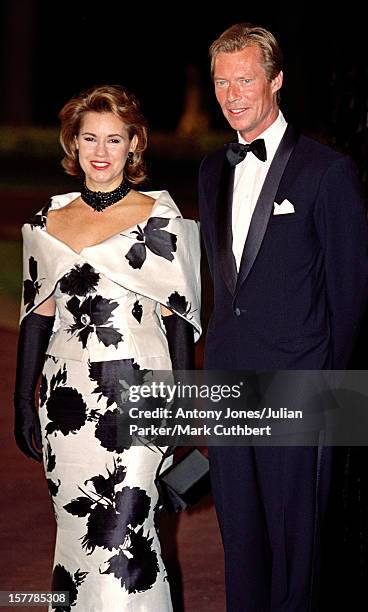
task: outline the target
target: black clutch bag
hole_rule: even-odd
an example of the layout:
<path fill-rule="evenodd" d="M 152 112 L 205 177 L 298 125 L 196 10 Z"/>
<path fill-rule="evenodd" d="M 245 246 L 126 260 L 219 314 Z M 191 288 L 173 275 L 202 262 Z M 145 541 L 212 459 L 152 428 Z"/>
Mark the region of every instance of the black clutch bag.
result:
<path fill-rule="evenodd" d="M 155 482 L 158 490 L 161 501 L 165 509 L 169 512 L 178 512 L 192 506 L 196 503 L 205 495 L 210 492 L 209 460 L 197 449 L 192 449 L 160 474 L 160 470 L 164 457 L 158 469 Z"/>

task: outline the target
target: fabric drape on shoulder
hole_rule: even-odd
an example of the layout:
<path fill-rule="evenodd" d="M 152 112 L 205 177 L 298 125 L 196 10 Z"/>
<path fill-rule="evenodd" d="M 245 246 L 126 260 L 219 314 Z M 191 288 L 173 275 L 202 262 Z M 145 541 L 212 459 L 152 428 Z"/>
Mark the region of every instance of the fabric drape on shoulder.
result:
<path fill-rule="evenodd" d="M 96 245 L 83 249 L 79 254 L 63 243 L 46 232 L 47 211 L 63 207 L 77 197 L 79 193 L 72 193 L 56 196 L 22 228 L 23 242 L 23 290 L 20 321 L 53 294 L 59 280 L 75 266 L 87 263 L 118 285 L 163 304 L 193 325 L 196 341 L 201 334 L 200 315 L 200 244 L 198 222 L 183 218 L 168 192 L 145 192 L 156 200 L 149 217 L 143 222 L 118 233 Z"/>

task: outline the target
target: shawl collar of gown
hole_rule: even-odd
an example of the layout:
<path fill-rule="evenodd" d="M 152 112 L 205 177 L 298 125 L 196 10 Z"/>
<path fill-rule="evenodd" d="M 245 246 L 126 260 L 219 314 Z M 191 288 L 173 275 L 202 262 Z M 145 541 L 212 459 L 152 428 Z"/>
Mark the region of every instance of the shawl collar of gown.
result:
<path fill-rule="evenodd" d="M 198 223 L 190 219 L 184 219 L 176 205 L 167 191 L 144 192 L 156 200 L 149 215 L 145 221 L 123 230 L 95 245 L 85 248 L 79 253 L 46 231 L 47 212 L 65 206 L 81 195 L 77 192 L 54 196 L 22 229 L 24 247 L 23 252 L 23 262 L 24 278 L 21 315 L 21 319 L 52 295 L 59 280 L 75 266 L 87 263 L 118 285 L 167 305 L 179 315 L 187 319 L 194 326 L 197 338 L 201 330 L 199 317 L 200 311 L 200 244 Z"/>

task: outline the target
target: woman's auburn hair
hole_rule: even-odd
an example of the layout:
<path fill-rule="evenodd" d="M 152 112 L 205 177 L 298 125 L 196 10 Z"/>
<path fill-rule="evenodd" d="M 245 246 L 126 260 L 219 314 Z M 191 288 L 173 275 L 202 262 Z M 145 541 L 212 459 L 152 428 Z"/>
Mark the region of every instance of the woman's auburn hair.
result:
<path fill-rule="evenodd" d="M 143 159 L 143 154 L 147 146 L 147 122 L 140 109 L 139 103 L 135 95 L 124 87 L 116 85 L 103 85 L 86 90 L 73 97 L 64 105 L 59 114 L 59 118 L 61 122 L 60 137 L 60 142 L 65 154 L 61 163 L 67 174 L 74 176 L 84 176 L 79 162 L 75 139 L 79 132 L 84 115 L 88 112 L 106 113 L 111 112 L 123 121 L 128 131 L 130 141 L 136 134 L 138 141 L 137 146 L 132 158 L 124 167 L 124 178 L 133 184 L 138 184 L 144 181 L 146 177 L 145 165 Z"/>

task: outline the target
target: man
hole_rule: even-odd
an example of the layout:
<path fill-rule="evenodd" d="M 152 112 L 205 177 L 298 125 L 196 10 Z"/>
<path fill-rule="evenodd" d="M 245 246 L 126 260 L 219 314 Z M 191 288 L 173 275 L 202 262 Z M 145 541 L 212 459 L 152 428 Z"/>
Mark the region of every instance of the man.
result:
<path fill-rule="evenodd" d="M 206 338 L 205 365 L 206 369 L 281 370 L 345 369 L 348 361 L 366 298 L 368 273 L 367 246 L 368 235 L 361 190 L 352 164 L 348 158 L 313 140 L 297 133 L 285 120 L 277 105 L 283 81 L 282 53 L 272 33 L 250 24 L 237 24 L 225 31 L 210 47 L 213 80 L 217 100 L 227 121 L 238 134 L 239 141 L 209 155 L 200 166 L 199 200 L 202 229 L 214 286 L 214 307 Z M 318 609 L 317 590 L 319 559 L 319 533 L 328 495 L 330 449 L 321 447 L 209 447 L 213 490 L 224 545 L 227 604 L 229 612 L 305 612 Z"/>

